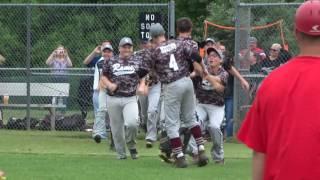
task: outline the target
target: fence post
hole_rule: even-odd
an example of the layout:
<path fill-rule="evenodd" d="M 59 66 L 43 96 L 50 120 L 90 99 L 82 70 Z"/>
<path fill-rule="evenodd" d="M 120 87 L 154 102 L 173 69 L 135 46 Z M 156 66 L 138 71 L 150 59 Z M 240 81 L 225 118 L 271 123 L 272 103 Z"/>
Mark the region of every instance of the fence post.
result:
<path fill-rule="evenodd" d="M 175 2 L 172 0 L 170 0 L 169 5 L 169 24 L 168 22 L 169 28 L 169 38 L 171 37 L 175 37 Z"/>
<path fill-rule="evenodd" d="M 240 67 L 239 55 L 240 49 L 240 19 L 241 21 L 240 14 L 240 0 L 237 0 L 236 3 L 235 25 L 235 50 L 234 54 L 235 60 L 235 66 L 238 70 Z M 237 132 L 239 125 L 238 127 L 239 117 L 240 117 L 239 114 L 238 108 L 239 96 L 238 98 L 239 89 L 236 82 L 236 77 L 234 80 L 233 105 L 233 123 L 234 121 L 233 128 L 234 126 L 233 131 L 236 132 Z"/>
<path fill-rule="evenodd" d="M 27 120 L 27 130 L 30 130 L 30 106 L 31 102 L 30 89 L 31 74 L 30 70 L 31 62 L 31 7 L 29 3 L 27 6 L 26 19 L 26 20 L 27 40 L 26 38 L 27 45 L 26 43 L 27 49 L 26 63 L 27 85 L 27 116 L 26 114 Z"/>

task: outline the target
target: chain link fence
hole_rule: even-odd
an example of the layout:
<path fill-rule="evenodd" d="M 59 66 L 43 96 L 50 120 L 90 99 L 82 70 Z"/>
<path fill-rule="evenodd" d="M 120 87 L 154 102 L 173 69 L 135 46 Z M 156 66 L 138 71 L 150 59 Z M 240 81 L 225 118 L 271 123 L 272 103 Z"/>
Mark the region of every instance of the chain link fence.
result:
<path fill-rule="evenodd" d="M 174 2 L 172 1 L 167 4 L 0 4 L 0 43 L 0 91 L 1 103 L 0 128 L 16 129 L 71 130 L 80 130 L 93 123 L 94 117 L 92 103 L 93 69 L 86 67 L 83 63 L 84 59 L 93 51 L 96 46 L 107 40 L 111 41 L 115 54 L 117 54 L 119 41 L 123 36 L 131 37 L 134 43 L 134 50 L 138 50 L 140 42 L 148 38 L 148 29 L 153 22 L 161 22 L 170 36 L 174 36 Z M 70 58 L 72 65 L 68 68 L 56 69 L 46 63 L 48 58 L 60 46 L 64 47 L 64 54 Z M 67 119 L 74 124 L 65 124 L 63 119 Z"/>
<path fill-rule="evenodd" d="M 294 16 L 296 9 L 301 3 L 242 3 L 238 2 L 236 13 L 237 21 L 236 19 L 235 50 L 235 64 L 250 85 L 250 89 L 249 93 L 244 91 L 238 81 L 235 82 L 234 93 L 234 112 L 235 130 L 237 131 L 254 98 L 256 91 L 262 81 L 270 72 L 288 61 L 290 58 L 298 53 L 298 48 L 295 42 L 293 31 L 294 29 Z"/>

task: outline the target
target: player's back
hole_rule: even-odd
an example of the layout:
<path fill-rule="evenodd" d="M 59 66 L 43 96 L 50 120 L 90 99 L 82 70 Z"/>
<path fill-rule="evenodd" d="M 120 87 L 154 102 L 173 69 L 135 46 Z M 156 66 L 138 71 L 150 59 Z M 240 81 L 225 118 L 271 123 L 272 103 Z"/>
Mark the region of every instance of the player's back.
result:
<path fill-rule="evenodd" d="M 258 110 L 263 123 L 261 131 L 265 144 L 267 156 L 267 170 L 269 176 L 265 179 L 302 179 L 306 180 L 316 179 L 320 179 L 320 85 L 320 58 L 312 57 L 298 57 L 272 72 L 268 78 L 267 77 L 258 93 Z"/>
<path fill-rule="evenodd" d="M 171 40 L 164 42 L 161 44 L 156 48 L 154 50 L 152 54 L 152 58 L 155 62 L 155 69 L 159 76 L 161 82 L 164 83 L 170 83 L 181 78 L 189 75 L 189 62 L 187 61 L 188 57 L 187 57 L 190 48 L 186 48 L 185 44 L 183 41 L 175 40 Z"/>

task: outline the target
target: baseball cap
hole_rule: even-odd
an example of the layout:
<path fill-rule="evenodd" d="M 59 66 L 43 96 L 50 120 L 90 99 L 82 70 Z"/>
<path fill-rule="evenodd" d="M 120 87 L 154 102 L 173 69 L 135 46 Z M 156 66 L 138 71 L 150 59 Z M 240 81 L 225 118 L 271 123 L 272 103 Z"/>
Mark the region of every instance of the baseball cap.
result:
<path fill-rule="evenodd" d="M 133 42 L 132 42 L 131 38 L 127 37 L 124 37 L 120 40 L 119 45 L 121 47 L 125 45 L 129 45 L 133 46 Z"/>
<path fill-rule="evenodd" d="M 279 43 L 275 43 L 273 44 L 272 44 L 270 49 L 274 49 L 279 51 L 282 47 Z"/>
<path fill-rule="evenodd" d="M 205 44 L 206 43 L 210 42 L 215 43 L 215 40 L 212 38 L 208 38 L 205 40 Z"/>
<path fill-rule="evenodd" d="M 163 27 L 160 23 L 155 23 L 157 24 L 152 24 L 149 31 L 151 39 L 152 38 L 154 38 L 165 34 L 165 31 Z"/>
<path fill-rule="evenodd" d="M 295 28 L 299 31 L 304 33 L 308 35 L 315 36 L 319 36 L 320 34 L 320 1 L 318 0 L 311 0 L 304 2 L 297 10 L 295 16 Z"/>
<path fill-rule="evenodd" d="M 112 45 L 110 44 L 104 44 L 101 48 L 102 51 L 106 49 L 108 49 L 112 51 L 113 51 Z"/>
<path fill-rule="evenodd" d="M 222 58 L 224 57 L 221 51 L 216 49 L 212 47 L 211 47 L 207 49 L 207 54 L 208 56 L 211 52 L 215 52 L 220 58 L 220 59 L 224 59 Z"/>
<path fill-rule="evenodd" d="M 257 39 L 254 37 L 249 37 L 248 40 L 249 43 L 257 43 Z"/>

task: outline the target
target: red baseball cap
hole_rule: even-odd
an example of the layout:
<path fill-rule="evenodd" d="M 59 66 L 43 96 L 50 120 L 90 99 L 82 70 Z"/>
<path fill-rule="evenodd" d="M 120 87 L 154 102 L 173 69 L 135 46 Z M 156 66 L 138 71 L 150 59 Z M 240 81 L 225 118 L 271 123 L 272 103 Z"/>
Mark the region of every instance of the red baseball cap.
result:
<path fill-rule="evenodd" d="M 295 17 L 295 28 L 299 31 L 304 33 L 308 35 L 315 36 L 320 36 L 320 0 L 310 0 L 305 2 L 297 9 Z"/>

